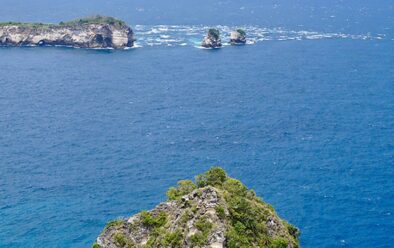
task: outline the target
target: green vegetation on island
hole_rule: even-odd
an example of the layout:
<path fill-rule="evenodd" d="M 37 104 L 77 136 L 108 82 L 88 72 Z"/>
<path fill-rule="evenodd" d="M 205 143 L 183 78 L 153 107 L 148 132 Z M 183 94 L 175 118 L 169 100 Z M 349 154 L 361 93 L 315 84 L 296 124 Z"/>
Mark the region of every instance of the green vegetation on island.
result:
<path fill-rule="evenodd" d="M 213 37 L 215 39 L 219 39 L 220 37 L 220 31 L 217 29 L 212 28 L 208 30 L 208 35 Z"/>
<path fill-rule="evenodd" d="M 56 24 L 44 23 L 31 23 L 19 22 L 15 22 L 9 21 L 11 22 L 0 22 L 0 27 L 9 26 L 15 26 L 27 28 L 48 28 L 52 27 L 57 26 Z"/>
<path fill-rule="evenodd" d="M 246 36 L 246 32 L 242 29 L 237 29 L 236 31 L 242 36 Z"/>
<path fill-rule="evenodd" d="M 127 24 L 123 21 L 117 19 L 113 17 L 103 16 L 99 15 L 95 15 L 95 16 L 80 18 L 73 20 L 65 22 L 60 22 L 59 24 L 47 23 L 37 23 L 15 22 L 0 22 L 0 27 L 3 26 L 16 26 L 30 28 L 49 28 L 59 26 L 68 26 L 66 27 L 75 26 L 93 24 L 107 24 L 122 27 L 127 26 Z"/>
<path fill-rule="evenodd" d="M 80 25 L 91 24 L 107 24 L 111 25 L 123 27 L 121 26 L 127 26 L 127 24 L 123 21 L 117 19 L 113 17 L 104 16 L 98 15 L 97 15 L 89 17 L 81 18 L 66 22 L 60 22 L 59 25 L 68 26 Z"/>
<path fill-rule="evenodd" d="M 175 248 L 188 247 L 210 247 L 214 245 L 222 247 L 235 248 L 263 247 L 272 248 L 294 248 L 299 247 L 298 237 L 300 233 L 297 228 L 278 217 L 273 207 L 265 202 L 238 180 L 228 176 L 222 168 L 214 167 L 206 172 L 196 177 L 195 181 L 187 180 L 181 180 L 176 187 L 171 187 L 167 192 L 168 201 L 161 204 L 151 211 L 144 211 L 126 220 L 117 220 L 109 223 L 97 240 L 93 247 L 97 248 L 118 247 L 171 247 Z"/>

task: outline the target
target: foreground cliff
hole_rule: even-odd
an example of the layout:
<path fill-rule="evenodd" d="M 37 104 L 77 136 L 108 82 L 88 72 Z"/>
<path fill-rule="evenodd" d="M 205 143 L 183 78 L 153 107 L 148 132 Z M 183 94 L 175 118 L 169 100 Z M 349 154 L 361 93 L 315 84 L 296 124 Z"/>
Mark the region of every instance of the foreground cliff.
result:
<path fill-rule="evenodd" d="M 177 188 L 171 188 L 167 193 L 168 201 L 160 204 L 154 209 L 148 212 L 144 211 L 127 219 L 121 219 L 109 222 L 93 246 L 94 248 L 139 247 L 174 247 L 184 248 L 188 247 L 237 248 L 262 247 L 279 248 L 292 248 L 299 247 L 298 239 L 299 233 L 298 229 L 285 221 L 279 218 L 274 209 L 255 195 L 254 190 L 249 190 L 238 180 L 228 177 L 220 167 L 215 167 L 207 172 L 196 177 L 196 182 L 185 180 L 178 182 Z"/>
<path fill-rule="evenodd" d="M 119 49 L 133 46 L 134 40 L 133 30 L 129 26 L 123 22 L 114 18 L 110 17 L 95 16 L 58 24 L 24 23 L 15 23 L 11 22 L 5 23 L 0 23 L 0 46 L 68 46 L 82 48 L 114 48 Z"/>

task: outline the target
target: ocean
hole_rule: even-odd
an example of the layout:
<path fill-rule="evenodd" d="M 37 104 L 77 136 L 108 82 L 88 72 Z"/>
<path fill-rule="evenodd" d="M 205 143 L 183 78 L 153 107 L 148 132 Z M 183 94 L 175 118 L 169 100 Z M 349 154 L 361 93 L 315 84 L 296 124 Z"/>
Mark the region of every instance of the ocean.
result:
<path fill-rule="evenodd" d="M 329 4 L 324 1 L 218 1 L 214 3 L 186 1 L 112 1 L 101 0 L 88 2 L 39 0 L 30 2 L 18 0 L 0 0 L 0 20 L 55 22 L 93 14 L 111 15 L 126 20 L 136 32 L 137 47 L 129 50 L 103 50 L 48 47 L 0 48 L 0 247 L 90 247 L 109 220 L 132 215 L 142 210 L 148 210 L 164 200 L 166 190 L 180 179 L 190 179 L 214 165 L 221 165 L 231 176 L 240 180 L 275 208 L 279 215 L 301 229 L 301 247 L 391 247 L 394 242 L 394 26 L 393 3 L 389 1 L 333 1 Z M 208 28 L 219 27 L 225 46 L 216 50 L 200 49 L 199 43 Z M 229 31 L 241 26 L 248 32 L 248 45 L 234 47 L 227 44 Z"/>

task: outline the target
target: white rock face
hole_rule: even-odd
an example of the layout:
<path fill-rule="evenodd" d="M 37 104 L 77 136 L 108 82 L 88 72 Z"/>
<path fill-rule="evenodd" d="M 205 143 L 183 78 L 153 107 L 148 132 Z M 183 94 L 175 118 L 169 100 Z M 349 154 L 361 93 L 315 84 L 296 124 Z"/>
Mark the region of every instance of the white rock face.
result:
<path fill-rule="evenodd" d="M 128 47 L 132 47 L 134 42 L 134 37 L 132 29 L 127 26 L 123 26 L 107 24 L 83 24 L 66 26 L 68 25 L 27 25 L 12 24 L 0 26 L 0 46 L 34 46 L 53 45 L 68 46 L 84 48 L 114 48 L 118 49 Z"/>
<path fill-rule="evenodd" d="M 240 31 L 236 30 L 238 31 L 232 31 L 230 36 L 230 40 L 231 44 L 235 45 L 244 44 L 246 43 L 246 37 L 244 32 Z"/>

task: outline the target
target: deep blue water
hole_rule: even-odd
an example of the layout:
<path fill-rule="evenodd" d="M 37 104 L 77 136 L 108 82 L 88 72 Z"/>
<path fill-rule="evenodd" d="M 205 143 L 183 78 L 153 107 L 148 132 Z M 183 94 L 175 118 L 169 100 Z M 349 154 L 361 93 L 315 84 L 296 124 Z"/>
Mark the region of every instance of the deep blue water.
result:
<path fill-rule="evenodd" d="M 179 179 L 190 178 L 214 165 L 220 165 L 274 206 L 278 214 L 302 229 L 301 246 L 307 247 L 392 247 L 394 240 L 394 42 L 390 35 L 393 17 L 388 11 L 392 6 L 389 1 L 381 1 L 381 5 L 360 1 L 326 7 L 319 1 L 314 2 L 315 9 L 339 16 L 348 13 L 348 22 L 342 16 L 335 22 L 310 17 L 310 1 L 299 1 L 295 4 L 281 4 L 283 12 L 269 12 L 256 1 L 240 4 L 253 9 L 258 13 L 271 13 L 273 23 L 254 15 L 231 12 L 236 4 L 224 1 L 205 7 L 204 18 L 200 18 L 184 3 L 180 5 L 187 12 L 174 14 L 170 5 L 145 1 L 144 10 L 135 10 L 142 2 L 100 1 L 95 5 L 88 3 L 71 11 L 76 1 L 38 1 L 33 4 L 22 1 L 0 0 L 0 19 L 59 21 L 72 18 L 75 14 L 106 13 L 122 17 L 133 24 L 148 25 L 138 27 L 140 48 L 122 51 L 57 48 L 0 48 L 0 247 L 90 247 L 108 220 L 123 216 L 129 216 L 143 209 L 149 209 L 165 199 L 165 190 Z M 258 43 L 241 47 L 226 47 L 220 50 L 202 50 L 193 46 L 205 26 L 211 23 L 234 26 L 245 25 Z M 208 14 L 221 6 L 226 10 L 218 16 Z M 296 14 L 287 21 L 285 13 L 297 8 Z M 126 17 L 127 9 L 134 10 L 136 17 Z M 191 27 L 195 31 L 191 36 L 185 35 Z M 271 8 L 278 3 L 266 1 Z M 177 26 L 151 26 L 158 24 L 169 24 Z M 232 16 L 245 18 L 238 22 Z M 357 10 L 365 6 L 365 14 Z M 159 40 L 173 38 L 178 41 Z"/>

